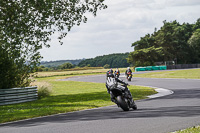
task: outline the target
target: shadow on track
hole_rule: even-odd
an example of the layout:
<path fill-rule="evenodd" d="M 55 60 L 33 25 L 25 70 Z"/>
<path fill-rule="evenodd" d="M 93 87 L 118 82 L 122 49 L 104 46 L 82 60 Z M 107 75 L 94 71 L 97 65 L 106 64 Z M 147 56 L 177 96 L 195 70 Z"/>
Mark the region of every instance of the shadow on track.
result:
<path fill-rule="evenodd" d="M 165 117 L 184 117 L 199 116 L 200 114 L 200 106 L 187 106 L 169 107 L 149 108 L 140 109 L 135 111 L 131 111 L 125 112 L 115 106 L 111 106 L 109 107 L 101 108 L 97 109 L 81 111 L 70 113 L 63 114 L 52 116 L 45 117 L 41 118 L 31 119 L 33 120 L 27 120 L 6 124 L 0 126 L 21 127 L 25 127 L 41 125 L 48 123 L 65 123 L 69 122 L 86 121 L 102 120 L 111 119 L 122 119 L 127 118 L 125 119 L 133 118 L 137 119 L 138 118 L 146 118 Z"/>

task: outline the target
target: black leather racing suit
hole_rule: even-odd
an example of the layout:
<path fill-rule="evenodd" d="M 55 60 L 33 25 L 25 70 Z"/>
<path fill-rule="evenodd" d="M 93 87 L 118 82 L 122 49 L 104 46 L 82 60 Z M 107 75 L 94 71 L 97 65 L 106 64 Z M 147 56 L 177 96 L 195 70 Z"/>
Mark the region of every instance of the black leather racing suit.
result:
<path fill-rule="evenodd" d="M 134 105 L 134 102 L 132 98 L 132 96 L 130 90 L 126 87 L 125 87 L 121 85 L 117 83 L 119 83 L 127 85 L 127 83 L 126 83 L 122 80 L 118 78 L 114 77 L 107 77 L 109 78 L 106 80 L 110 80 L 112 79 L 110 78 L 114 78 L 111 80 L 114 80 L 116 81 L 115 86 L 116 87 L 118 87 L 125 91 L 125 93 L 128 99 L 130 99 L 130 100 Z M 117 99 L 116 101 L 114 94 L 113 96 L 112 91 L 111 92 L 109 86 L 106 81 L 106 86 L 107 90 L 110 95 L 111 99 L 111 101 L 117 104 Z"/>

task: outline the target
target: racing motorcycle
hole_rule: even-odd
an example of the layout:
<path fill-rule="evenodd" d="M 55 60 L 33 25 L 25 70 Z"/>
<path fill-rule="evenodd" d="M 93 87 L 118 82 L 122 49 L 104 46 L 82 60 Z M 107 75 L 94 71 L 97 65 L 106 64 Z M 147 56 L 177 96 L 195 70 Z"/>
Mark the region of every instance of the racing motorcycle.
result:
<path fill-rule="evenodd" d="M 129 85 L 127 84 L 122 84 L 123 88 L 122 87 L 121 88 L 117 87 L 110 87 L 110 90 L 114 96 L 116 101 L 116 104 L 119 105 L 117 106 L 122 108 L 122 110 L 127 111 L 129 111 L 130 108 L 133 108 L 135 111 L 137 108 L 137 106 L 133 100 L 132 99 L 132 102 L 130 98 L 128 98 L 128 94 L 125 93 L 125 89 L 124 90 L 122 89 L 127 87 Z M 106 81 L 106 85 L 108 86 L 108 84 Z M 110 81 L 108 82 L 112 82 L 114 81 Z"/>
<path fill-rule="evenodd" d="M 132 75 L 132 74 L 133 73 L 129 72 L 128 71 L 127 76 L 128 81 L 131 81 Z"/>
<path fill-rule="evenodd" d="M 115 77 L 119 78 L 120 74 L 118 71 L 114 73 Z"/>

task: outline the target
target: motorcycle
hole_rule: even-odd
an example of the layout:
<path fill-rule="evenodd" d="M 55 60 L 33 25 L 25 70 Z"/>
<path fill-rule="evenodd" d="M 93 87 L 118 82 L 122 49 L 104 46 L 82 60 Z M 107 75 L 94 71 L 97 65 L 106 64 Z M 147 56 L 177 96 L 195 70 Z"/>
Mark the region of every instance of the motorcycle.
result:
<path fill-rule="evenodd" d="M 122 110 L 127 111 L 129 111 L 130 108 L 133 108 L 135 111 L 137 108 L 137 106 L 134 101 L 131 101 L 131 100 L 125 92 L 125 89 L 123 90 L 122 88 L 116 87 L 111 87 L 110 91 L 111 91 L 115 98 L 117 106 L 122 108 Z M 125 88 L 129 85 L 128 84 L 125 84 L 121 85 L 125 87 L 123 88 Z"/>
<path fill-rule="evenodd" d="M 127 76 L 128 81 L 131 81 L 132 75 L 132 74 L 133 73 L 129 72 L 128 71 Z"/>
<path fill-rule="evenodd" d="M 115 77 L 119 78 L 120 75 L 119 72 L 116 72 L 114 73 Z"/>

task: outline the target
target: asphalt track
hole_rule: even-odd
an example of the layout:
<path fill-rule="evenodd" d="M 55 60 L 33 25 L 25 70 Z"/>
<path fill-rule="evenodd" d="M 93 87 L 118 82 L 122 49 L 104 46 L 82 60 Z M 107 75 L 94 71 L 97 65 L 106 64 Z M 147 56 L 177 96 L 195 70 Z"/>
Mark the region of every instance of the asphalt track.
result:
<path fill-rule="evenodd" d="M 166 133 L 195 126 L 196 125 L 200 125 L 200 80 L 194 79 L 172 79 L 138 78 L 134 78 L 129 84 L 133 85 L 137 85 L 150 86 L 172 90 L 174 92 L 173 94 L 157 98 L 136 101 L 137 107 L 138 105 L 138 110 L 125 112 L 116 106 L 111 106 L 94 109 L 56 115 L 26 120 L 10 123 L 0 125 L 0 133 Z M 70 78 L 65 80 L 83 81 L 86 82 L 96 82 L 105 83 L 105 75 L 100 75 L 96 76 L 88 76 Z"/>

